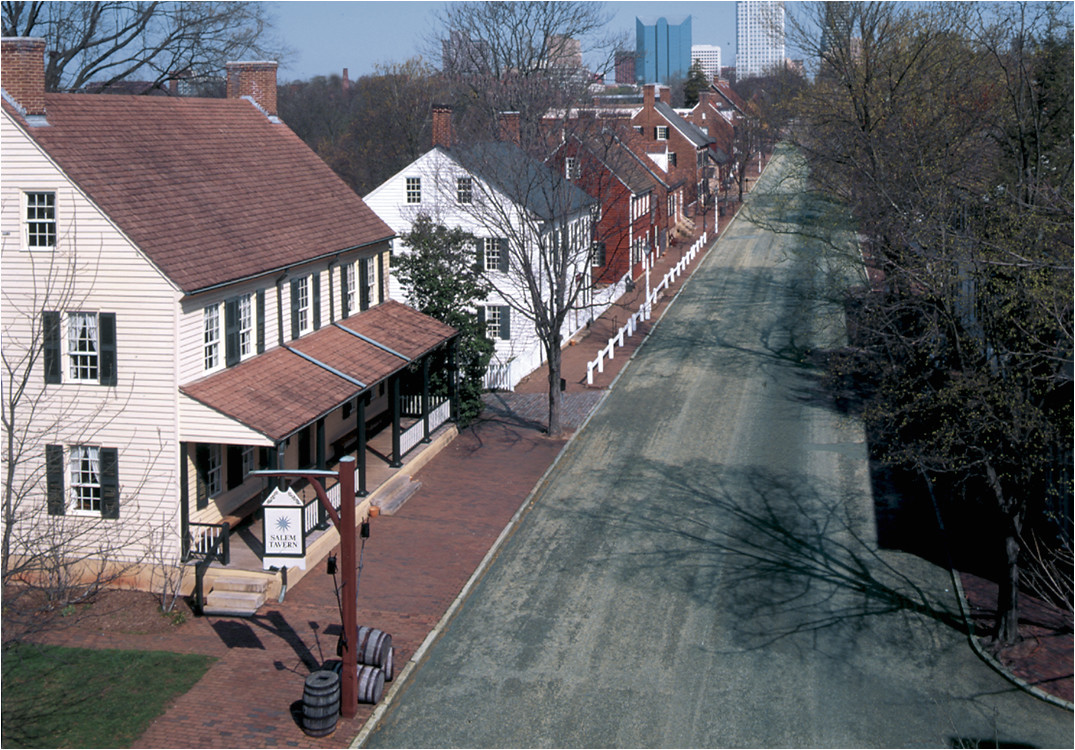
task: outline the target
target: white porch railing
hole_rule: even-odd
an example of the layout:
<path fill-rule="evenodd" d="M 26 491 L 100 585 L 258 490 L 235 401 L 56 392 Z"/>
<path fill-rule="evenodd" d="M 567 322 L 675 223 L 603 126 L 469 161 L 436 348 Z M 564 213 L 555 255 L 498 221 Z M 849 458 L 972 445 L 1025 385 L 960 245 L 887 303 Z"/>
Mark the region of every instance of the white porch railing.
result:
<path fill-rule="evenodd" d="M 505 365 L 490 364 L 485 375 L 483 383 L 483 388 L 487 390 L 511 390 L 512 386 L 511 379 L 511 373 L 512 367 L 510 363 Z"/>
<path fill-rule="evenodd" d="M 405 455 L 423 440 L 425 436 L 424 420 L 420 419 L 400 434 L 400 455 Z M 450 417 L 450 404 L 448 400 L 444 400 L 430 411 L 429 418 L 429 429 L 431 433 L 441 426 Z"/>
<path fill-rule="evenodd" d="M 703 232 L 699 238 L 690 248 L 673 268 L 668 271 L 657 286 L 651 289 L 648 295 L 639 308 L 615 334 L 608 339 L 608 343 L 597 353 L 597 357 L 587 365 L 587 384 L 592 385 L 595 370 L 599 373 L 604 373 L 604 361 L 606 357 L 610 360 L 614 359 L 615 346 L 623 347 L 626 339 L 633 335 L 642 321 L 649 320 L 659 293 L 670 286 L 686 269 L 705 245 L 707 240 L 707 233 Z"/>

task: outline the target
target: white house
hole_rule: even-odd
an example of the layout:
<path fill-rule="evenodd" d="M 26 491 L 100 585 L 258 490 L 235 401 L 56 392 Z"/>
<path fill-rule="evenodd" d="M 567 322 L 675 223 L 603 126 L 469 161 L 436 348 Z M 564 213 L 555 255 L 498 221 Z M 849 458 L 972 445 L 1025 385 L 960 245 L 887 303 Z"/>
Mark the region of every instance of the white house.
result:
<path fill-rule="evenodd" d="M 220 556 L 231 527 L 259 506 L 267 480 L 249 474 L 259 468 L 329 468 L 343 455 L 357 455 L 360 494 L 365 494 L 366 437 L 391 424 L 393 465 L 416 441 L 403 428 L 408 394 L 421 395 L 418 440 L 447 418 L 448 404 L 434 411 L 421 372 L 433 351 L 453 345 L 454 330 L 386 297 L 392 230 L 276 117 L 276 63 L 228 63 L 228 99 L 45 94 L 43 39 L 3 39 L 2 137 L 4 166 L 0 180 L 3 282 L 2 306 L 6 409 L 15 409 L 4 469 L 16 483 L 16 505 L 2 520 L 15 539 L 13 552 L 29 558 L 56 537 L 88 566 L 123 566 L 130 585 L 151 586 L 152 568 Z M 314 506 L 310 526 L 325 520 Z"/>
<path fill-rule="evenodd" d="M 551 256 L 549 249 L 564 241 L 573 249 L 567 276 L 584 290 L 562 329 L 565 341 L 603 311 L 592 297 L 591 244 L 593 216 L 597 202 L 561 175 L 526 155 L 517 145 L 516 113 L 507 113 L 504 139 L 462 147 L 452 144 L 451 109 L 440 107 L 433 110 L 433 147 L 364 197 L 366 202 L 398 235 L 407 233 L 419 215 L 426 215 L 439 223 L 471 232 L 477 239 L 476 256 L 495 291 L 477 307 L 496 348 L 486 387 L 510 389 L 544 362 L 545 354 L 533 322 L 540 313 L 534 291 L 547 300 L 551 287 L 543 281 L 545 271 L 537 267 Z M 390 297 L 403 300 L 407 295 L 395 276 L 390 275 Z M 395 251 L 409 252 L 405 244 L 397 240 Z"/>

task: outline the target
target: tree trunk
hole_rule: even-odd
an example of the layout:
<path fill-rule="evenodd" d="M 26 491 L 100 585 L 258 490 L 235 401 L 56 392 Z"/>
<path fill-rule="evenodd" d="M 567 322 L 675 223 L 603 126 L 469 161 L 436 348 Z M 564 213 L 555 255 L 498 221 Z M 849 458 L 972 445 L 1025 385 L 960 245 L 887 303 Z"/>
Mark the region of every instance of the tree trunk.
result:
<path fill-rule="evenodd" d="M 994 637 L 997 642 L 1007 645 L 1015 644 L 1019 639 L 1018 623 L 1019 617 L 1019 588 L 1020 572 L 1019 567 L 1020 545 L 1019 540 L 1022 521 L 1021 505 L 1007 498 L 995 469 L 991 464 L 986 464 L 986 471 L 989 484 L 995 495 L 1004 523 L 1003 541 L 1004 549 L 1004 573 L 998 582 L 997 612 Z"/>
<path fill-rule="evenodd" d="M 551 437 L 558 437 L 562 434 L 561 417 L 562 394 L 560 389 L 561 371 L 561 352 L 558 335 L 548 348 L 547 357 L 549 409 L 548 428 L 547 434 Z"/>

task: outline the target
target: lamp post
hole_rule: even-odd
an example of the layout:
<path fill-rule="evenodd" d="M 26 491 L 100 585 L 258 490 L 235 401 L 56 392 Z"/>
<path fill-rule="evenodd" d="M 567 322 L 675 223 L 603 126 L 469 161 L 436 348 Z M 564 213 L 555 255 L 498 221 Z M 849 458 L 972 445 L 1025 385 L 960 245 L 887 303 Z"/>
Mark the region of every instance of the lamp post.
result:
<path fill-rule="evenodd" d="M 357 654 L 355 641 L 357 634 L 357 582 L 355 480 L 355 457 L 347 456 L 340 459 L 338 471 L 316 470 L 259 470 L 250 473 L 257 476 L 297 478 L 306 479 L 314 489 L 320 503 L 338 531 L 341 539 L 342 591 L 342 615 L 344 636 L 342 640 L 341 699 L 341 714 L 346 718 L 353 718 L 357 711 Z M 331 477 L 337 478 L 340 488 L 340 510 L 338 514 L 327 496 L 322 480 Z"/>

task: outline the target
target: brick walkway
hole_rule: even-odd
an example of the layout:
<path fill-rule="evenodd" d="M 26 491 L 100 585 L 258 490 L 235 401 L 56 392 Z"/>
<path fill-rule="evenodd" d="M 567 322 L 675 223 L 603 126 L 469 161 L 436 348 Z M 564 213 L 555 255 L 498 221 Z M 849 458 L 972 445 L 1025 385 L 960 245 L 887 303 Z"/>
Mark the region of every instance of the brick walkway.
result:
<path fill-rule="evenodd" d="M 511 393 L 488 394 L 482 420 L 465 430 L 413 477 L 422 486 L 394 515 L 375 518 L 364 550 L 359 592 L 359 623 L 376 627 L 392 635 L 397 673 L 439 621 L 500 534 L 567 441 L 543 435 L 547 411 L 544 371 L 538 371 Z M 90 629 L 67 632 L 53 641 L 83 647 L 150 649 L 215 655 L 219 660 L 189 692 L 182 696 L 140 736 L 135 747 L 337 747 L 346 745 L 358 734 L 373 708 L 360 705 L 356 718 L 340 722 L 335 733 L 322 739 L 308 738 L 301 730 L 301 702 L 306 675 L 334 656 L 340 620 L 332 577 L 317 569 L 288 591 L 284 602 L 266 604 L 256 618 L 196 618 L 169 635 L 119 636 Z M 567 384 L 563 416 L 567 430 L 576 430 L 641 342 L 686 277 L 682 277 L 656 306 L 653 319 L 631 338 L 591 386 L 586 386 L 586 365 L 641 302 L 642 288 L 627 296 L 591 327 L 588 337 L 564 350 L 563 369 Z M 1069 636 L 1046 642 L 1047 652 L 1033 663 L 1049 673 L 1034 678 L 1045 685 L 1058 683 L 1056 673 L 1066 674 L 1070 701 L 1071 645 Z M 656 281 L 679 259 L 678 246 L 658 261 L 652 275 Z M 968 596 L 982 588 L 970 586 Z M 722 230 L 730 217 L 721 217 Z"/>

